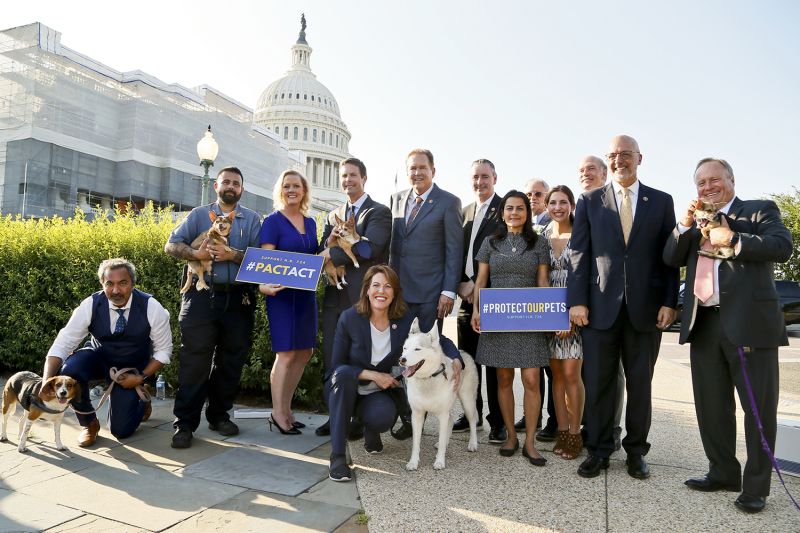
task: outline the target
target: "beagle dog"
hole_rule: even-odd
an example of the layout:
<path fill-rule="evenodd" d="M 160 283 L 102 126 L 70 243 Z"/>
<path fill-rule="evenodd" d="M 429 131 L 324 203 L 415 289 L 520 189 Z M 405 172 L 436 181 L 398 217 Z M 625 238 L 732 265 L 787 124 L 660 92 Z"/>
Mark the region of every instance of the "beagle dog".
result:
<path fill-rule="evenodd" d="M 56 447 L 59 451 L 68 449 L 61 442 L 60 433 L 61 425 L 64 414 L 72 399 L 80 396 L 80 385 L 72 378 L 65 376 L 56 376 L 49 378 L 45 383 L 38 375 L 31 372 L 18 372 L 9 378 L 3 390 L 2 403 L 2 431 L 0 435 L 0 441 L 7 441 L 6 427 L 8 417 L 15 408 L 15 403 L 19 403 L 23 408 L 25 415 L 20 417 L 19 424 L 19 435 L 18 452 L 26 452 L 26 441 L 33 422 L 38 419 L 53 421 Z"/>

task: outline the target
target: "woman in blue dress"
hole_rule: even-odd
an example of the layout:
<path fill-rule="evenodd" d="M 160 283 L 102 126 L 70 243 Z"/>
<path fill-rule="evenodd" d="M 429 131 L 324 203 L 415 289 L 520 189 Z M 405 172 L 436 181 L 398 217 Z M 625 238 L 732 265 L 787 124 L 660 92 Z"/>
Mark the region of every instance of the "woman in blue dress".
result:
<path fill-rule="evenodd" d="M 317 307 L 315 291 L 287 288 L 278 284 L 261 284 L 258 289 L 265 295 L 272 347 L 276 354 L 270 376 L 273 409 L 270 420 L 270 430 L 275 424 L 282 434 L 296 435 L 304 425 L 295 420 L 291 408 L 291 400 L 316 343 L 317 327 Z M 307 215 L 310 203 L 310 192 L 307 180 L 298 171 L 288 170 L 283 172 L 276 182 L 273 192 L 274 212 L 266 217 L 261 227 L 260 242 L 262 248 L 309 254 L 314 254 L 318 246 L 315 220 Z"/>

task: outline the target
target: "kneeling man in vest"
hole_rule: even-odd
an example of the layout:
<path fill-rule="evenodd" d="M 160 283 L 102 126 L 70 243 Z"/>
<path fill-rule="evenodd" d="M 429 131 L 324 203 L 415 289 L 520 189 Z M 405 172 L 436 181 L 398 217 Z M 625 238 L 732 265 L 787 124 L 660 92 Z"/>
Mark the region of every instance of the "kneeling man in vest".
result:
<path fill-rule="evenodd" d="M 73 312 L 67 324 L 58 334 L 47 355 L 44 367 L 44 379 L 60 374 L 69 376 L 77 380 L 81 387 L 81 395 L 71 402 L 75 410 L 88 414 L 75 413 L 83 429 L 78 438 L 79 447 L 89 447 L 95 443 L 100 426 L 90 401 L 88 384 L 90 380 L 105 379 L 110 383 L 110 368 L 132 368 L 139 372 L 124 373 L 110 393 L 110 432 L 117 438 L 129 437 L 142 422 L 150 416 L 151 404 L 141 400 L 137 388 L 169 362 L 173 347 L 168 313 L 158 301 L 150 295 L 134 288 L 136 273 L 134 265 L 122 257 L 103 261 L 98 268 L 98 276 L 102 289 L 83 300 Z M 82 348 L 75 350 L 88 335 L 89 339 Z"/>

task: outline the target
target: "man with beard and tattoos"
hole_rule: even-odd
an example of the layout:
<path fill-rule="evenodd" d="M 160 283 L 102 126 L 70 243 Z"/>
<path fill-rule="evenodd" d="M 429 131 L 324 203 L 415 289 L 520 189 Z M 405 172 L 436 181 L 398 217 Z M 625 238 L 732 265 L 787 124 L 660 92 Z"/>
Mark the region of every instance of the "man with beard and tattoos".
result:
<path fill-rule="evenodd" d="M 182 342 L 178 358 L 180 362 L 177 393 L 174 408 L 175 421 L 171 447 L 176 448 L 187 448 L 191 446 L 193 434 L 199 425 L 202 409 L 207 399 L 206 417 L 210 429 L 224 436 L 237 435 L 239 430 L 228 414 L 236 395 L 243 365 L 252 343 L 252 334 L 256 304 L 255 285 L 236 283 L 235 278 L 247 247 L 258 247 L 261 218 L 256 212 L 238 204 L 244 190 L 242 173 L 237 167 L 225 167 L 218 173 L 214 186 L 217 196 L 217 202 L 195 208 L 173 231 L 165 247 L 165 252 L 181 260 L 213 260 L 212 274 L 206 277 L 210 290 L 197 290 L 194 283 L 183 296 L 179 320 Z M 228 214 L 235 211 L 227 246 L 210 244 L 206 239 L 196 250 L 191 247 L 196 238 L 211 227 L 210 212 L 220 217 Z"/>

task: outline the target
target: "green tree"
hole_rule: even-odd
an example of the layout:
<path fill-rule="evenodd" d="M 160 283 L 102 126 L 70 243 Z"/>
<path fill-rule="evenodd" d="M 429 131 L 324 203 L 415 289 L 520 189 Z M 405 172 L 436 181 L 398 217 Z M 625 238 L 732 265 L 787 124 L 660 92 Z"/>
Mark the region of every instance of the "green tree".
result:
<path fill-rule="evenodd" d="M 800 191 L 795 187 L 793 193 L 775 194 L 770 196 L 777 204 L 780 209 L 783 222 L 790 231 L 792 235 L 793 243 L 793 253 L 789 260 L 785 263 L 776 265 L 776 272 L 779 278 L 800 281 Z"/>

